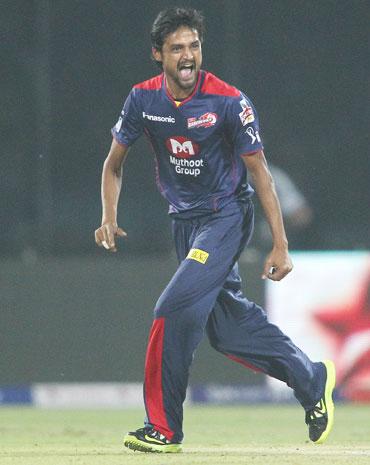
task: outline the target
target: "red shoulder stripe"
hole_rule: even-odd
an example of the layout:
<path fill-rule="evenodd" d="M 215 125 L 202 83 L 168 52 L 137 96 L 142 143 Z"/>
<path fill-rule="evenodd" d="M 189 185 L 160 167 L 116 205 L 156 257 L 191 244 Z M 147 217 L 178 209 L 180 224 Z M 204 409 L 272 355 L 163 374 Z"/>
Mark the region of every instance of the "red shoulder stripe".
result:
<path fill-rule="evenodd" d="M 217 77 L 211 73 L 205 71 L 205 77 L 201 89 L 202 93 L 218 95 L 233 97 L 240 97 L 240 91 L 236 88 L 228 84 Z"/>
<path fill-rule="evenodd" d="M 163 73 L 161 74 L 156 76 L 150 79 L 137 84 L 133 86 L 134 88 L 148 90 L 157 90 L 161 89 L 163 77 Z"/>

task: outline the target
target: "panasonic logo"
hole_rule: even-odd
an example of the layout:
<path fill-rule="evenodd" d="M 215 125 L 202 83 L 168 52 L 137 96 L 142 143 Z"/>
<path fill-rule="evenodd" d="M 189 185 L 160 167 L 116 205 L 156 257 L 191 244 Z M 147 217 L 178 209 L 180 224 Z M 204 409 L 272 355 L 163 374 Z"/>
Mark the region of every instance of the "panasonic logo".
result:
<path fill-rule="evenodd" d="M 143 119 L 144 118 L 145 118 L 151 121 L 163 122 L 170 123 L 175 123 L 175 118 L 171 116 L 161 116 L 151 115 L 144 112 L 142 112 Z"/>

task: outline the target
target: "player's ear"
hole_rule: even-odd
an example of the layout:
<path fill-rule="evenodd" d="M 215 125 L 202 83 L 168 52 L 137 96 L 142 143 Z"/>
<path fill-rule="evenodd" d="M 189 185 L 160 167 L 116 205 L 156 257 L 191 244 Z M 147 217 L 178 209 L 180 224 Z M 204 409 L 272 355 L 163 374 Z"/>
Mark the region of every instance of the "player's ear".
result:
<path fill-rule="evenodd" d="M 162 55 L 161 51 L 154 47 L 152 47 L 152 56 L 154 60 L 154 61 L 161 62 L 162 62 Z"/>

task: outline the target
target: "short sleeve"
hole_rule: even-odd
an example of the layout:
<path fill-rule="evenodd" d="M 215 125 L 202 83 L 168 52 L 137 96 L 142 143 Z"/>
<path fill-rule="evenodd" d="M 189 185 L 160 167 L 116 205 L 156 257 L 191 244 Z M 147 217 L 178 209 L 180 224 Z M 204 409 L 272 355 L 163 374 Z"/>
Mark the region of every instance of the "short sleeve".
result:
<path fill-rule="evenodd" d="M 232 98 L 228 110 L 228 127 L 230 128 L 230 132 L 235 155 L 240 156 L 247 155 L 263 149 L 263 146 L 260 134 L 258 115 L 252 103 L 248 97 L 241 92 L 239 98 Z"/>
<path fill-rule="evenodd" d="M 111 129 L 111 133 L 118 143 L 128 146 L 132 145 L 141 135 L 144 129 L 143 122 L 140 112 L 138 102 L 137 103 L 138 97 L 135 89 L 132 89 L 125 102 L 118 120 L 114 127 Z"/>

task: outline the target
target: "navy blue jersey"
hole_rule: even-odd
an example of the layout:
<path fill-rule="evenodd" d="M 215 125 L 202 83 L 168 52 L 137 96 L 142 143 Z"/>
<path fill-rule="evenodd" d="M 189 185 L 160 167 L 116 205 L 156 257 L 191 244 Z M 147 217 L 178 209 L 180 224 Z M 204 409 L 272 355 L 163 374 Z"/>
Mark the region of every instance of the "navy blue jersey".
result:
<path fill-rule="evenodd" d="M 196 215 L 218 210 L 234 199 L 247 199 L 253 194 L 253 190 L 246 181 L 246 170 L 242 157 L 253 154 L 262 148 L 257 114 L 249 98 L 236 88 L 227 84 L 209 72 L 200 71 L 195 89 L 189 97 L 179 103 L 174 101 L 167 89 L 165 76 L 162 74 L 134 86 L 127 98 L 118 121 L 112 129 L 112 133 L 117 142 L 126 146 L 131 146 L 143 132 L 149 138 L 155 154 L 158 188 L 170 205 L 169 213 L 175 214 Z"/>

